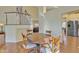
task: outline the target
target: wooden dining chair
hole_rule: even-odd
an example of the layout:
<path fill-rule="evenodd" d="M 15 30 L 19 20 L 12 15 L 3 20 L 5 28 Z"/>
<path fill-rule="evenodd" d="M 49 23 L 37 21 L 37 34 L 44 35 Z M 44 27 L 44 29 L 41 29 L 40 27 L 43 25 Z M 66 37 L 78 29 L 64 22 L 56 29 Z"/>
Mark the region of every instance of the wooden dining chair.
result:
<path fill-rule="evenodd" d="M 22 32 L 22 37 L 23 37 L 22 41 L 18 42 L 17 45 L 18 52 L 22 52 L 33 53 L 31 52 L 36 53 L 36 48 L 26 48 L 27 44 L 29 43 L 28 40 L 28 36 L 33 34 L 31 33 L 26 34 L 28 35 L 24 35 Z"/>
<path fill-rule="evenodd" d="M 47 53 L 49 52 L 45 49 L 48 49 L 50 50 L 49 53 L 50 53 L 51 52 L 52 54 L 52 49 L 50 40 L 53 38 L 50 38 L 51 36 L 47 34 L 46 33 L 46 38 L 45 36 L 43 44 L 41 44 L 41 48 L 44 48 L 45 50 L 45 53 Z"/>
<path fill-rule="evenodd" d="M 50 30 L 46 30 L 46 31 L 45 35 L 48 36 L 52 36 L 51 33 L 51 31 Z"/>
<path fill-rule="evenodd" d="M 36 53 L 36 51 L 37 53 L 36 48 L 27 48 L 25 47 L 26 43 L 26 39 L 25 41 L 21 41 L 17 43 L 17 48 L 18 52 L 23 53 Z"/>

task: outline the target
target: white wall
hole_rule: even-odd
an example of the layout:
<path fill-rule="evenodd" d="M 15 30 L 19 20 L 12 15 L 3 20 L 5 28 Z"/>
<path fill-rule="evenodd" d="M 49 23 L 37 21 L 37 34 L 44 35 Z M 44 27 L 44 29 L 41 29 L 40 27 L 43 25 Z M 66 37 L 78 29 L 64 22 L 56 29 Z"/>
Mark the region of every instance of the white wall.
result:
<path fill-rule="evenodd" d="M 54 35 L 59 36 L 61 33 L 61 27 L 62 23 L 64 20 L 62 17 L 63 13 L 64 13 L 75 10 L 79 9 L 79 7 L 71 6 L 73 7 L 69 6 L 71 7 L 62 6 L 60 7 L 56 8 L 58 9 L 54 9 L 50 11 L 48 11 L 45 15 L 46 19 L 45 19 L 39 15 L 39 20 L 40 28 L 40 32 L 42 32 L 42 33 L 46 31 L 48 29 L 50 29 L 52 31 L 52 35 Z"/>
<path fill-rule="evenodd" d="M 61 22 L 63 21 L 59 20 L 59 16 L 60 17 L 57 13 L 59 12 L 55 13 L 57 12 L 54 13 L 56 14 L 48 13 L 46 16 L 47 25 L 46 23 L 47 27 L 46 29 L 50 29 L 52 31 L 52 35 L 54 35 L 59 36 L 61 31 Z"/>

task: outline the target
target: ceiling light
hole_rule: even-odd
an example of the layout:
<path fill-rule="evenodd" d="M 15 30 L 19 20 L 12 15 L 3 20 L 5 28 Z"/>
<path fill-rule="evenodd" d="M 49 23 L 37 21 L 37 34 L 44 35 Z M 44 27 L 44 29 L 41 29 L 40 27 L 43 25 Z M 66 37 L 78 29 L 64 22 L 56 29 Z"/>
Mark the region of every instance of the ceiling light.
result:
<path fill-rule="evenodd" d="M 5 25 L 1 23 L 0 26 L 1 26 Z"/>

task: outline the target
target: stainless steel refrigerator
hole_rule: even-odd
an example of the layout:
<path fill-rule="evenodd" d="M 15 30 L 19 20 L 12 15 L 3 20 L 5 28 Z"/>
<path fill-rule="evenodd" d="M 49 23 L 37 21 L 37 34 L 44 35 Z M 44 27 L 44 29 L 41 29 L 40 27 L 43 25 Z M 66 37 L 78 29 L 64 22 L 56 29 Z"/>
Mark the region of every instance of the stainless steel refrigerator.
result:
<path fill-rule="evenodd" d="M 79 25 L 79 21 L 68 21 L 67 24 L 67 35 L 70 36 L 79 36 L 78 33 Z"/>

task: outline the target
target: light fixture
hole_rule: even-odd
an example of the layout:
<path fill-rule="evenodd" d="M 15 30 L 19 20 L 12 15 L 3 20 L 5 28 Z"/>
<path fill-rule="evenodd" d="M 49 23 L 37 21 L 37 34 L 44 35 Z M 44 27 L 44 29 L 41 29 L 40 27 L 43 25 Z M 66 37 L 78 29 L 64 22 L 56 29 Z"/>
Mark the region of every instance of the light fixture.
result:
<path fill-rule="evenodd" d="M 0 26 L 1 26 L 5 25 L 1 23 Z"/>
<path fill-rule="evenodd" d="M 3 28 L 4 24 L 0 23 L 0 25 L 1 31 L 0 32 L 4 32 L 3 31 Z"/>

